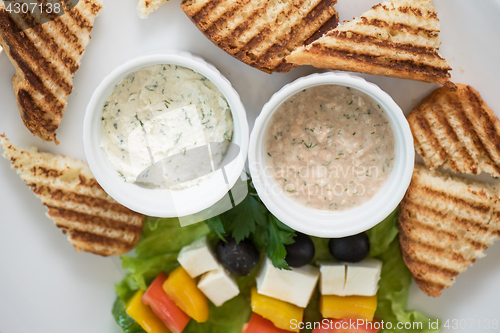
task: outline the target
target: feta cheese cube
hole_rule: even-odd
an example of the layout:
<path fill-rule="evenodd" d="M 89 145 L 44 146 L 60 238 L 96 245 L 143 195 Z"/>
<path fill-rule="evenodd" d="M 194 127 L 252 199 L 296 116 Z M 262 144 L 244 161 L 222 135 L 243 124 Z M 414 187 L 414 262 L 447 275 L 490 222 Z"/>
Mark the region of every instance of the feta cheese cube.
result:
<path fill-rule="evenodd" d="M 305 309 L 312 295 L 320 274 L 319 269 L 313 266 L 309 265 L 298 268 L 294 268 L 290 271 L 286 270 L 281 270 L 273 266 L 272 261 L 268 258 L 266 258 L 260 271 L 257 276 L 257 287 L 258 293 L 294 304 Z"/>
<path fill-rule="evenodd" d="M 220 265 L 216 270 L 211 271 L 202 276 L 198 284 L 198 288 L 211 300 L 214 305 L 219 306 L 223 304 L 227 301 L 237 296 L 240 292 L 237 284 L 234 277 L 230 276 L 228 272 Z"/>
<path fill-rule="evenodd" d="M 347 270 L 346 281 L 344 289 L 344 295 L 374 296 L 378 290 L 378 283 L 380 279 L 382 264 L 380 260 L 369 258 L 371 259 L 366 259 L 358 263 L 347 264 Z"/>
<path fill-rule="evenodd" d="M 187 272 L 190 276 L 194 278 L 204 273 L 218 269 L 219 265 L 216 259 L 215 255 L 208 242 L 207 237 L 203 237 L 182 248 L 178 256 L 178 260 L 181 265 Z"/>
<path fill-rule="evenodd" d="M 322 295 L 344 295 L 344 290 L 346 275 L 346 265 L 342 263 L 334 262 L 321 262 L 320 265 L 320 270 L 321 274 L 320 281 L 320 291 Z"/>

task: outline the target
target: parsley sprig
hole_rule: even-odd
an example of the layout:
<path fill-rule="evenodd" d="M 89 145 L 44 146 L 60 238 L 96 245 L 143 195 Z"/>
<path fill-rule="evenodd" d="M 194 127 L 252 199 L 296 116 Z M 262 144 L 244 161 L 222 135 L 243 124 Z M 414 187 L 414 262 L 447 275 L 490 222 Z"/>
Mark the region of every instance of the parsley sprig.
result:
<path fill-rule="evenodd" d="M 269 212 L 259 198 L 250 181 L 249 182 L 249 193 L 243 201 L 232 209 L 218 216 L 208 219 L 206 222 L 212 232 L 218 236 L 221 240 L 226 241 L 226 237 L 233 237 L 238 243 L 247 238 L 251 239 L 259 250 L 265 248 L 267 255 L 272 261 L 274 266 L 281 269 L 290 270 L 285 258 L 287 253 L 285 246 L 293 243 L 296 235 L 294 230 L 285 225 Z"/>

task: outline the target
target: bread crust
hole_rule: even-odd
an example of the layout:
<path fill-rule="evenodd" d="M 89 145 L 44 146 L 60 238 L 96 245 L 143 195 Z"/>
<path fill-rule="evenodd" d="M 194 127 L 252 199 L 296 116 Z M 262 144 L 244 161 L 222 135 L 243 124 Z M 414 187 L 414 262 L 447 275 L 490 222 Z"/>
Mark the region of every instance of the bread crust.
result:
<path fill-rule="evenodd" d="M 292 63 L 298 65 L 313 65 L 313 67 L 372 74 L 373 75 L 386 76 L 403 79 L 407 79 L 426 82 L 439 83 L 452 89 L 456 86 L 450 80 L 450 76 L 447 69 L 437 69 L 432 67 L 420 65 L 409 61 L 388 61 L 384 58 L 376 58 L 364 55 L 357 54 L 347 51 L 329 49 L 312 46 L 314 47 L 304 49 L 304 51 L 299 53 L 294 53 L 286 59 Z"/>

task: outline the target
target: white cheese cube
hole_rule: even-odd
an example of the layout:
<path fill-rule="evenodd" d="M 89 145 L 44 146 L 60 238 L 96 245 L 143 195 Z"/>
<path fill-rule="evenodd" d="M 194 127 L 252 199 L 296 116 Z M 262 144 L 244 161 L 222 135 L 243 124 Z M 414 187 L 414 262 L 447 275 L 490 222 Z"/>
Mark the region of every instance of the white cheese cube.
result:
<path fill-rule="evenodd" d="M 198 284 L 198 288 L 211 300 L 214 305 L 219 306 L 223 304 L 227 301 L 235 297 L 239 294 L 239 289 L 234 277 L 230 276 L 221 265 L 219 268 L 215 270 L 209 272 L 202 276 Z"/>
<path fill-rule="evenodd" d="M 209 271 L 216 270 L 219 266 L 213 251 L 210 247 L 208 242 L 207 237 L 203 237 L 186 246 L 181 249 L 178 256 L 178 260 L 181 265 L 187 272 L 193 278 L 198 276 Z"/>
<path fill-rule="evenodd" d="M 297 305 L 297 306 L 305 308 L 309 302 L 312 295 L 320 274 L 319 269 L 313 266 L 309 265 L 298 268 L 294 268 L 290 271 L 286 270 L 281 270 L 273 266 L 272 261 L 268 258 L 266 258 L 260 271 L 257 276 L 257 287 L 258 293 Z"/>
<path fill-rule="evenodd" d="M 380 279 L 382 264 L 380 260 L 369 258 L 371 259 L 366 259 L 358 263 L 347 264 L 347 270 L 346 281 L 344 289 L 344 295 L 374 296 L 378 290 L 378 283 Z"/>
<path fill-rule="evenodd" d="M 344 288 L 346 276 L 346 265 L 342 263 L 334 262 L 321 262 L 320 265 L 320 270 L 321 274 L 320 281 L 320 290 L 322 295 L 344 295 Z"/>

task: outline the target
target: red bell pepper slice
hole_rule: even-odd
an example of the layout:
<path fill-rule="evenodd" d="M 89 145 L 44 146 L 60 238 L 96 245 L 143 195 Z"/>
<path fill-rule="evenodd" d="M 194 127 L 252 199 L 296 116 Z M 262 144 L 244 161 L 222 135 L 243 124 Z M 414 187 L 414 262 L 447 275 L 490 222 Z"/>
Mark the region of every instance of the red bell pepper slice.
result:
<path fill-rule="evenodd" d="M 313 330 L 313 333 L 375 333 L 381 330 L 381 323 L 375 320 L 371 322 L 364 321 L 364 323 L 359 325 L 356 319 L 342 319 L 338 320 L 334 319 L 325 319 L 320 323 L 322 324 L 321 328 L 317 328 Z"/>
<path fill-rule="evenodd" d="M 245 333 L 291 333 L 291 332 L 275 327 L 273 323 L 266 319 L 255 313 L 252 313 L 250 320 L 246 327 Z"/>
<path fill-rule="evenodd" d="M 167 328 L 173 333 L 181 333 L 189 322 L 191 318 L 178 307 L 168 296 L 163 289 L 163 284 L 167 278 L 167 274 L 161 272 L 149 287 L 142 298 L 142 303 L 150 306 L 153 311 L 164 323 Z"/>

